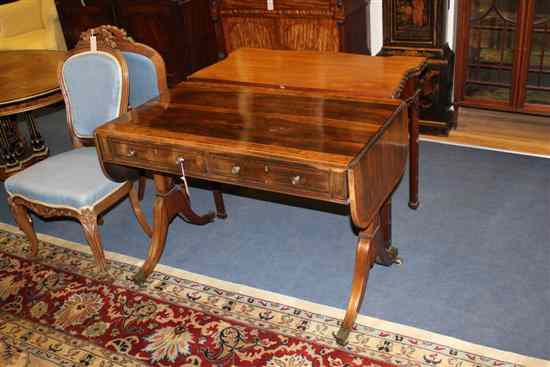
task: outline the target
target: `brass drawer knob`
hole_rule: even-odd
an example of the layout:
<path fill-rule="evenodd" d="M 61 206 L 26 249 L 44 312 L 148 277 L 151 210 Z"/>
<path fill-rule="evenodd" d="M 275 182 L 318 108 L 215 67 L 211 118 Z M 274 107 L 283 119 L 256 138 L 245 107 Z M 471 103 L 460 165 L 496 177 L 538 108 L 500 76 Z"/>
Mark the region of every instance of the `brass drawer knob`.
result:
<path fill-rule="evenodd" d="M 129 150 L 127 154 L 128 155 L 126 156 L 130 158 L 135 157 L 136 153 L 136 151 L 134 150 Z"/>
<path fill-rule="evenodd" d="M 236 165 L 232 167 L 231 172 L 232 174 L 237 175 L 240 173 L 240 168 L 241 170 L 240 166 Z"/>
<path fill-rule="evenodd" d="M 294 185 L 296 185 L 301 182 L 301 178 L 298 174 L 297 176 L 293 176 L 291 179 L 291 183 Z"/>

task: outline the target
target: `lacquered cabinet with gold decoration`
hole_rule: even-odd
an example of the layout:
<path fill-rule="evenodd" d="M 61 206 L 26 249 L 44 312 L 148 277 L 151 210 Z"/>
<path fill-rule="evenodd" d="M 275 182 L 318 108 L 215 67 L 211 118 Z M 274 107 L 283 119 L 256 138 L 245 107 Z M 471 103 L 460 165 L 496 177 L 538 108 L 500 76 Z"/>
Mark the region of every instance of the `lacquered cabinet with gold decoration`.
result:
<path fill-rule="evenodd" d="M 466 0 L 459 3 L 457 30 L 457 56 L 455 100 L 458 106 L 478 107 L 516 112 L 550 114 L 550 0 Z"/>
<path fill-rule="evenodd" d="M 420 108 L 419 115 L 420 130 L 425 133 L 431 133 L 441 135 L 447 135 L 455 123 L 455 115 L 452 109 L 452 94 L 454 55 L 447 43 L 446 33 L 448 14 L 448 0 L 383 0 L 383 47 L 379 55 L 386 56 L 398 55 L 421 56 L 428 58 L 427 66 L 420 79 L 422 84 L 422 93 L 420 97 Z"/>
<path fill-rule="evenodd" d="M 211 15 L 214 22 L 218 44 L 219 57 L 223 58 L 226 54 L 238 48 L 247 47 L 277 49 L 327 51 L 336 52 L 340 51 L 365 54 L 370 54 L 368 0 L 210 0 Z"/>

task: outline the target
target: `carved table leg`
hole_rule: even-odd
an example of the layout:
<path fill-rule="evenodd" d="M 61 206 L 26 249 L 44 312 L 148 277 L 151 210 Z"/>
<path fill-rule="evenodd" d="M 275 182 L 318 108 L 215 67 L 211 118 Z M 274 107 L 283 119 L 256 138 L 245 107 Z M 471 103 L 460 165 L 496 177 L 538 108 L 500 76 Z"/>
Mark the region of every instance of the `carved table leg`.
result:
<path fill-rule="evenodd" d="M 48 150 L 36 124 L 32 112 L 26 112 L 25 115 L 27 121 L 29 132 L 32 149 L 34 153 L 39 152 L 44 152 Z"/>
<path fill-rule="evenodd" d="M 412 100 L 409 104 L 409 117 L 410 121 L 409 128 L 410 164 L 409 162 L 410 168 L 409 204 L 408 204 L 411 209 L 417 209 L 419 205 L 419 141 L 419 97 L 417 93 L 412 99 Z"/>
<path fill-rule="evenodd" d="M 395 263 L 400 264 L 402 263 L 402 259 L 398 257 L 398 249 L 392 245 L 392 222 L 391 201 L 391 197 L 389 197 L 380 210 L 381 231 L 382 231 L 384 247 L 387 250 L 382 253 L 382 256 L 378 255 L 375 260 L 377 264 L 386 266 L 390 266 Z"/>
<path fill-rule="evenodd" d="M 175 185 L 171 177 L 158 174 L 154 174 L 154 179 L 157 195 L 154 205 L 153 214 L 153 235 L 149 247 L 148 257 L 142 267 L 134 278 L 134 282 L 138 284 L 142 284 L 152 272 L 160 259 L 164 249 L 167 235 L 168 227 L 171 220 L 178 214 L 182 215 L 189 222 L 195 224 L 205 224 L 210 222 L 215 218 L 215 214 L 211 213 L 201 216 L 195 213 L 192 209 L 190 205 L 189 197 Z"/>
<path fill-rule="evenodd" d="M 334 336 L 338 344 L 345 345 L 357 316 L 364 297 L 370 269 L 376 260 L 385 265 L 390 265 L 396 262 L 396 256 L 395 258 L 393 247 L 387 247 L 386 241 L 387 237 L 386 231 L 380 217 L 386 209 L 382 208 L 380 212 L 366 229 L 360 232 L 359 235 L 357 246 L 352 287 L 344 319 L 340 328 Z"/>
<path fill-rule="evenodd" d="M 221 219 L 223 219 L 227 218 L 227 215 L 224 202 L 222 192 L 217 189 L 213 191 L 213 193 L 216 210 L 216 216 Z"/>
<path fill-rule="evenodd" d="M 14 125 L 12 120 L 8 117 L 0 118 L 0 135 L 2 146 L 2 159 L 7 167 L 13 167 L 17 166 L 21 163 L 18 158 L 18 144 L 15 142 L 17 135 L 14 131 Z"/>
<path fill-rule="evenodd" d="M 363 299 L 370 269 L 374 262 L 376 256 L 377 248 L 375 244 L 375 240 L 383 241 L 383 235 L 380 226 L 380 220 L 378 216 L 364 231 L 360 231 L 357 246 L 352 287 L 344 320 L 339 330 L 334 336 L 338 344 L 345 345 L 356 318 Z"/>

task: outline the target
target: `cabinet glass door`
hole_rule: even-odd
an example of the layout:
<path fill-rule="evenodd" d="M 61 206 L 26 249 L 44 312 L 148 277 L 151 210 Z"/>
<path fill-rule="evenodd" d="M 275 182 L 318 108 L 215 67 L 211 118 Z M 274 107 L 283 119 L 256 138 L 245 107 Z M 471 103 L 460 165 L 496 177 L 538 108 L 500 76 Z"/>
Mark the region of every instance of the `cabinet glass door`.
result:
<path fill-rule="evenodd" d="M 535 104 L 550 105 L 550 1 L 546 0 L 534 0 L 534 12 L 533 27 L 530 53 L 526 86 L 525 101 L 526 104 Z"/>
<path fill-rule="evenodd" d="M 519 0 L 471 0 L 469 19 L 470 27 L 466 79 L 464 86 L 464 97 L 471 99 L 498 101 L 505 103 L 510 103 L 512 94 L 514 52 L 516 40 L 517 18 Z M 540 0 L 541 3 L 549 0 Z"/>

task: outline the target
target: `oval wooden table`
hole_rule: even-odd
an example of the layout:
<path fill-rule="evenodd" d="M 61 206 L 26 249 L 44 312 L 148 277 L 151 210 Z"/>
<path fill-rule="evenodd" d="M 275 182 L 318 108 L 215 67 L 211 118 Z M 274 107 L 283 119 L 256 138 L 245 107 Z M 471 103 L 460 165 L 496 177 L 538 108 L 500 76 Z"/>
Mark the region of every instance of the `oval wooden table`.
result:
<path fill-rule="evenodd" d="M 32 115 L 32 111 L 57 103 L 63 100 L 57 79 L 57 65 L 64 60 L 66 53 L 62 51 L 38 50 L 19 50 L 17 51 L 0 51 L 0 110 L 0 180 L 4 180 L 11 175 L 48 156 L 48 149 L 41 135 Z M 24 114 L 27 123 L 29 140 L 19 131 L 17 114 Z"/>

